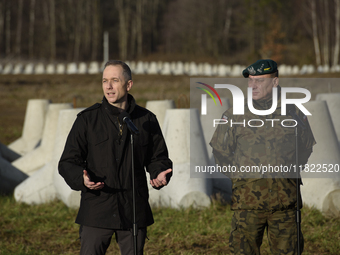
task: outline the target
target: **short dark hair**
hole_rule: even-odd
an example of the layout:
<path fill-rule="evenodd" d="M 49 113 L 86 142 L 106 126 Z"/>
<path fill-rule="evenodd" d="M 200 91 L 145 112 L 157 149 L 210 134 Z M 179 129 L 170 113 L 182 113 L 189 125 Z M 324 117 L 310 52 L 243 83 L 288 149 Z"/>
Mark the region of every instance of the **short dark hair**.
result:
<path fill-rule="evenodd" d="M 271 76 L 272 78 L 279 77 L 279 70 L 277 70 L 277 71 L 271 74 Z"/>
<path fill-rule="evenodd" d="M 123 69 L 123 75 L 125 79 L 126 83 L 128 80 L 132 80 L 132 75 L 131 70 L 128 65 L 124 62 L 119 60 L 110 60 L 105 64 L 104 69 L 108 66 L 113 66 L 120 65 Z"/>

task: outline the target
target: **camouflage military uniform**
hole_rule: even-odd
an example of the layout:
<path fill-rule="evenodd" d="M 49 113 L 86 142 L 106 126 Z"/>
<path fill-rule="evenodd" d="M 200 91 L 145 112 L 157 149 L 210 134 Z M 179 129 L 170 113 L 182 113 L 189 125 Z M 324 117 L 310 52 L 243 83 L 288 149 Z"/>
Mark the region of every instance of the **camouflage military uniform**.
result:
<path fill-rule="evenodd" d="M 232 115 L 232 108 L 225 112 L 222 117 L 227 120 L 227 124 L 218 125 L 211 142 L 216 163 L 221 166 L 237 166 L 237 171 L 228 175 L 232 178 L 232 203 L 231 207 L 234 212 L 230 242 L 231 248 L 235 254 L 259 254 L 260 247 L 265 227 L 267 227 L 269 240 L 272 254 L 295 254 L 296 247 L 296 225 L 295 221 L 296 197 L 296 182 L 294 169 L 295 161 L 295 127 L 285 127 L 281 125 L 293 126 L 295 122 L 286 120 L 293 118 L 289 116 L 281 116 L 281 101 L 279 96 L 276 110 L 272 114 L 264 116 L 253 115 L 245 104 L 245 115 Z M 298 129 L 299 139 L 299 164 L 305 164 L 312 151 L 315 141 L 306 117 L 299 110 L 294 108 L 299 117 L 304 121 L 307 126 L 306 130 Z M 290 172 L 279 171 L 272 173 L 252 172 L 239 172 L 242 168 L 249 167 L 254 169 L 269 165 L 273 167 L 286 167 Z M 272 106 L 272 100 L 253 100 L 254 109 L 265 110 Z"/>

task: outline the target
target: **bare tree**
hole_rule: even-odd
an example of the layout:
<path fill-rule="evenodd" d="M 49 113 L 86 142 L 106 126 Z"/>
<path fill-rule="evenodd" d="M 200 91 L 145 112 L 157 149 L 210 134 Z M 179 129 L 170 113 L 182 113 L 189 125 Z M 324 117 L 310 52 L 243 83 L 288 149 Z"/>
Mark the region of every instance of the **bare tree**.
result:
<path fill-rule="evenodd" d="M 118 13 L 119 19 L 119 39 L 118 37 L 119 43 L 119 52 L 120 58 L 124 60 L 127 59 L 127 54 L 128 34 L 128 29 L 129 11 L 130 13 L 129 5 L 130 1 L 126 0 L 127 1 L 120 0 L 116 0 L 118 1 L 115 1 Z"/>
<path fill-rule="evenodd" d="M 23 0 L 19 0 L 18 7 L 17 27 L 16 32 L 16 46 L 15 53 L 16 53 L 18 57 L 20 57 L 21 51 L 21 44 L 22 26 L 23 8 Z"/>
<path fill-rule="evenodd" d="M 30 3 L 30 12 L 29 23 L 29 27 L 28 50 L 28 54 L 30 59 L 33 59 L 34 55 L 34 34 L 35 16 L 35 0 L 31 0 Z"/>
<path fill-rule="evenodd" d="M 53 61 L 55 60 L 56 54 L 56 30 L 55 11 L 55 2 L 54 0 L 50 0 L 50 60 Z"/>
<path fill-rule="evenodd" d="M 136 24 L 137 30 L 136 28 L 137 36 L 137 56 L 140 57 L 142 56 L 143 42 L 143 35 L 142 24 L 143 18 L 142 20 L 143 14 L 143 0 L 137 0 L 136 7 L 136 14 L 137 19 Z"/>
<path fill-rule="evenodd" d="M 312 26 L 313 38 L 315 55 L 316 59 L 316 63 L 318 66 L 321 65 L 321 57 L 319 43 L 318 35 L 317 22 L 316 7 L 315 0 L 310 0 L 311 4 L 311 10 Z"/>
<path fill-rule="evenodd" d="M 99 7 L 98 9 L 99 4 L 99 0 L 93 0 L 95 1 L 91 1 L 93 5 L 93 10 L 92 8 L 93 13 L 92 18 L 93 19 L 92 26 L 92 47 L 91 58 L 92 60 L 96 60 L 97 58 L 99 43 Z"/>
<path fill-rule="evenodd" d="M 340 42 L 340 0 L 334 0 L 335 4 L 335 39 L 333 59 L 332 65 L 334 66 L 338 64 L 339 60 Z"/>
<path fill-rule="evenodd" d="M 321 27 L 323 27 L 323 41 L 322 45 L 323 51 L 323 58 L 324 64 L 329 65 L 329 48 L 330 26 L 329 16 L 330 16 L 329 10 L 329 6 L 328 4 L 329 0 L 325 0 L 323 1 L 324 5 L 324 16 L 323 20 L 324 20 L 323 24 L 325 24 Z"/>
<path fill-rule="evenodd" d="M 11 51 L 11 3 L 9 0 L 6 5 L 6 28 L 5 26 L 6 34 L 6 56 L 8 57 L 10 55 Z"/>

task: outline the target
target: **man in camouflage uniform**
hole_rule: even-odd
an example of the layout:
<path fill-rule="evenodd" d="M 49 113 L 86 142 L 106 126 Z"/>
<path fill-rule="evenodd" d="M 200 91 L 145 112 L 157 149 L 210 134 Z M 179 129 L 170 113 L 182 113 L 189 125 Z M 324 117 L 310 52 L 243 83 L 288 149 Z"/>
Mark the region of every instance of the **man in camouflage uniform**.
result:
<path fill-rule="evenodd" d="M 229 175 L 232 179 L 232 201 L 231 208 L 234 212 L 232 220 L 232 228 L 230 238 L 230 249 L 235 254 L 259 254 L 265 229 L 266 229 L 270 247 L 272 254 L 297 254 L 297 239 L 296 208 L 297 204 L 296 185 L 297 181 L 301 184 L 294 169 L 296 163 L 295 134 L 294 122 L 291 116 L 281 116 L 281 100 L 277 64 L 271 60 L 259 60 L 243 71 L 243 76 L 248 79 L 248 87 L 252 88 L 252 100 L 254 108 L 258 110 L 269 110 L 272 106 L 272 96 L 273 88 L 277 88 L 277 108 L 273 113 L 263 116 L 253 114 L 245 104 L 245 115 L 233 115 L 233 108 L 227 110 L 222 117 L 228 124 L 218 125 L 210 144 L 212 148 L 216 163 L 220 166 L 237 166 L 237 171 Z M 287 111 L 290 109 L 296 112 L 305 125 L 306 129 L 298 128 L 299 153 L 299 165 L 305 164 L 312 151 L 312 146 L 316 143 L 306 117 L 296 106 L 289 105 Z M 271 166 L 277 171 L 259 172 L 241 172 L 241 169 L 263 169 L 263 166 Z M 303 249 L 303 237 L 300 233 L 301 253 Z M 298 198 L 301 206 L 301 194 Z"/>

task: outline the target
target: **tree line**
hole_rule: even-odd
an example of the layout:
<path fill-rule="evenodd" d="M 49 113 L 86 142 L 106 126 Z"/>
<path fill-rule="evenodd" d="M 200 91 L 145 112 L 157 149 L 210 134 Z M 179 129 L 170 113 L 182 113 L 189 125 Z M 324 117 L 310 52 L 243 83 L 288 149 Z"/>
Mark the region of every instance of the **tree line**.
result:
<path fill-rule="evenodd" d="M 124 60 L 135 60 L 202 61 L 232 64 L 244 64 L 259 58 L 271 58 L 281 63 L 296 64 L 335 65 L 339 64 L 340 41 L 340 0 L 257 0 L 141 0 L 0 0 L 0 59 L 6 60 L 73 61 L 99 61 L 103 59 L 103 33 L 107 31 L 109 35 L 110 58 L 118 58 Z"/>

